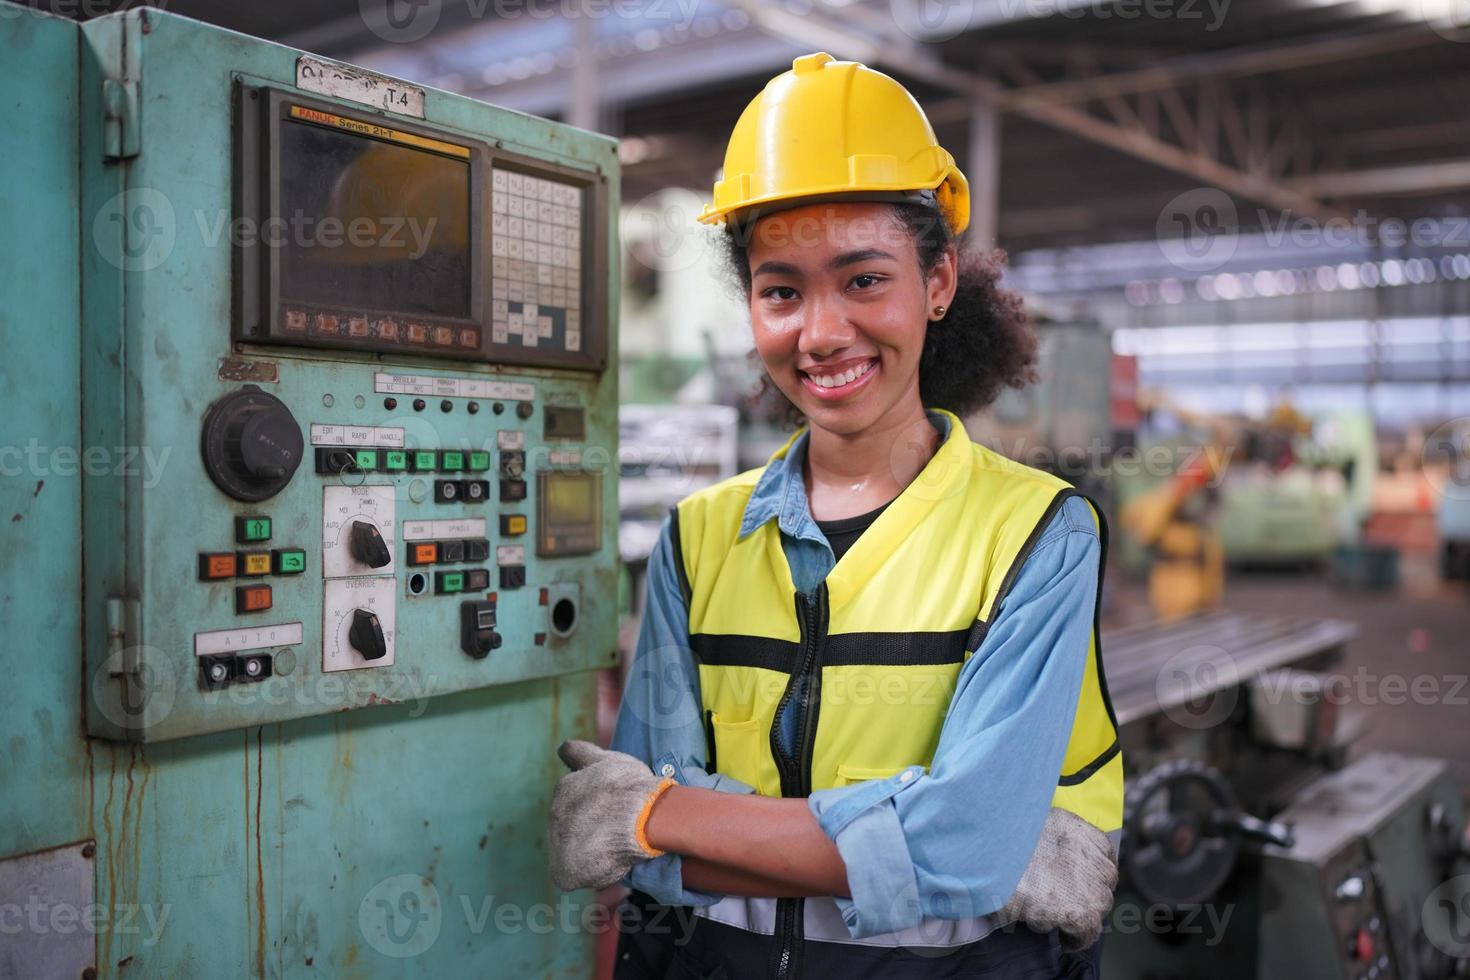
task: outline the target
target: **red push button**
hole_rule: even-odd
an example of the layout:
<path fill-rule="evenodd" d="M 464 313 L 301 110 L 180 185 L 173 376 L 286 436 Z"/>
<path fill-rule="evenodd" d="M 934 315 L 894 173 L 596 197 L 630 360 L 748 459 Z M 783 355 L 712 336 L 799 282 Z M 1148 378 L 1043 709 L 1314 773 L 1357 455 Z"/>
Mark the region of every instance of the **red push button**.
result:
<path fill-rule="evenodd" d="M 236 554 L 232 552 L 224 553 L 200 553 L 198 563 L 198 576 L 200 580 L 205 581 L 233 578 L 237 572 L 237 561 Z"/>
<path fill-rule="evenodd" d="M 1355 954 L 1357 959 L 1362 962 L 1370 962 L 1374 959 L 1375 947 L 1372 936 L 1367 929 L 1360 927 L 1355 938 Z"/>
<path fill-rule="evenodd" d="M 266 585 L 236 587 L 236 614 L 268 610 L 272 605 L 272 588 Z"/>

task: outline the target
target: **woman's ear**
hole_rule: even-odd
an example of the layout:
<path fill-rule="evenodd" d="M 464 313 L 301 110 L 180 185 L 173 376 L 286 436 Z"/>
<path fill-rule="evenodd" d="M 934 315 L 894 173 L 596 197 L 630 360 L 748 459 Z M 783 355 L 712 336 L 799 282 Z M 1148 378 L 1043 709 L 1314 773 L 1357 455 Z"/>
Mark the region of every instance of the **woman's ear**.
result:
<path fill-rule="evenodd" d="M 932 310 L 937 306 L 950 307 L 957 291 L 958 281 L 958 258 L 956 245 L 952 243 L 947 245 L 928 278 L 928 309 Z"/>

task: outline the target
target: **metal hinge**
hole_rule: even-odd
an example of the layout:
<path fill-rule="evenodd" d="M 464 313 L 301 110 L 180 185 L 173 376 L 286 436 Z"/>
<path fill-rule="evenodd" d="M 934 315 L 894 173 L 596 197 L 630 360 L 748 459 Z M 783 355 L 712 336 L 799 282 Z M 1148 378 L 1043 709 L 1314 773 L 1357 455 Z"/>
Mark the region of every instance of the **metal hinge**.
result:
<path fill-rule="evenodd" d="M 137 680 L 142 668 L 139 659 L 139 646 L 131 639 L 136 622 L 139 604 L 137 599 L 126 597 L 108 597 L 106 601 L 107 653 L 106 662 L 110 676 Z"/>
<path fill-rule="evenodd" d="M 103 148 L 104 160 L 119 160 L 138 156 L 140 145 L 138 83 L 132 80 L 119 80 L 110 78 L 103 81 L 103 105 L 104 113 Z"/>

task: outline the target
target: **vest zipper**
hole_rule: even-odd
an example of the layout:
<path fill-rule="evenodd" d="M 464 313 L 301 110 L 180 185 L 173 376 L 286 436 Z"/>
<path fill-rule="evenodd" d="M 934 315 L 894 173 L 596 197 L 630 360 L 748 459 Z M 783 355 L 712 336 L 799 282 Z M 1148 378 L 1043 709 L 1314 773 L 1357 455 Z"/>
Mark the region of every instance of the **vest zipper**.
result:
<path fill-rule="evenodd" d="M 811 794 L 811 759 L 820 704 L 820 655 L 827 624 L 827 586 L 823 581 L 817 588 L 814 603 L 798 590 L 795 595 L 796 608 L 801 634 L 801 663 L 791 679 L 776 710 L 770 741 L 778 768 L 783 796 L 805 798 Z M 781 898 L 777 900 L 776 930 L 780 945 L 775 967 L 775 980 L 788 980 L 799 977 L 803 937 L 804 898 Z M 782 716 L 799 689 L 801 693 L 795 709 L 798 713 L 793 757 L 783 752 L 778 735 Z"/>

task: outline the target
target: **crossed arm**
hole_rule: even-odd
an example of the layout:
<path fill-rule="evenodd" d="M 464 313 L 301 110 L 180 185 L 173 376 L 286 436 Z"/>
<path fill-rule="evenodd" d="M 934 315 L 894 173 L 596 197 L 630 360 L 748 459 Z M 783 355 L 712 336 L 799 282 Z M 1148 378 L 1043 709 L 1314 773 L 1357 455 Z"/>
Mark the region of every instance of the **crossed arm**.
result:
<path fill-rule="evenodd" d="M 874 934 L 911 925 L 921 915 L 973 916 L 998 909 L 1014 890 L 1041 833 L 1070 729 L 1088 648 L 1101 548 L 1087 505 L 1073 499 L 1043 533 L 981 645 L 962 669 L 929 773 L 816 791 L 809 799 L 759 798 L 744 784 L 704 771 L 706 747 L 697 673 L 687 634 L 687 610 L 678 586 L 667 526 L 649 565 L 648 604 L 612 747 L 662 769 L 675 762 L 686 785 L 673 786 L 653 806 L 645 830 L 651 845 L 668 853 L 634 867 L 628 883 L 669 904 L 710 904 L 724 894 L 771 897 L 828 895 L 853 908 L 854 935 Z M 915 893 L 918 902 L 900 902 L 900 895 Z"/>
<path fill-rule="evenodd" d="M 703 892 L 761 897 L 850 896 L 845 862 L 802 798 L 772 798 L 676 785 L 662 795 L 651 811 L 645 833 L 655 848 L 682 855 L 682 876 L 687 887 Z"/>

